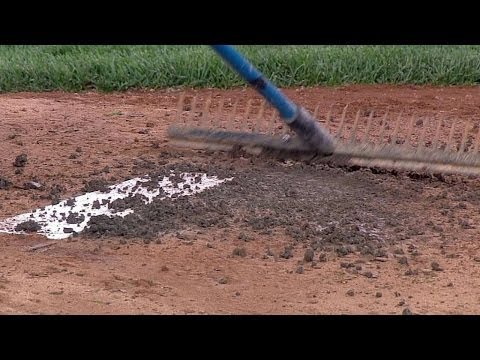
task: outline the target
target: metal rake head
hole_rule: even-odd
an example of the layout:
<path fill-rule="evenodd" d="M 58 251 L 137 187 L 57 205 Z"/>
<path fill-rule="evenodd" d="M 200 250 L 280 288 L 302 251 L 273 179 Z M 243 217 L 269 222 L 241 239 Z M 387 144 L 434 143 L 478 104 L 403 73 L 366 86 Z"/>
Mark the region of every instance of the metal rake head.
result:
<path fill-rule="evenodd" d="M 405 111 L 396 113 L 387 109 L 371 109 L 352 104 L 334 104 L 327 109 L 319 105 L 309 110 L 335 138 L 335 154 L 348 158 L 352 164 L 431 172 L 447 173 L 480 174 L 480 132 L 479 121 L 462 121 L 441 113 L 418 116 Z M 168 135 L 176 144 L 200 149 L 205 148 L 223 150 L 231 150 L 241 148 L 256 154 L 266 151 L 274 151 L 284 154 L 304 154 L 308 156 L 315 156 L 315 150 L 298 138 L 280 118 L 278 112 L 260 98 L 231 98 L 211 94 L 204 96 L 191 96 L 181 93 L 179 99 L 174 125 L 169 128 Z"/>

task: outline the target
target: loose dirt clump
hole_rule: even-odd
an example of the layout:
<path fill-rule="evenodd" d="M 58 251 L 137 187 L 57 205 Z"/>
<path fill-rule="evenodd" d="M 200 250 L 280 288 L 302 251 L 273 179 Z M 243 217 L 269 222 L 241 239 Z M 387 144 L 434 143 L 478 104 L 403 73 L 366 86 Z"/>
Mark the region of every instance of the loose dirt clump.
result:
<path fill-rule="evenodd" d="M 109 203 L 108 206 L 109 208 L 114 210 L 114 212 L 120 212 L 133 208 L 140 208 L 145 205 L 146 200 L 148 200 L 144 195 L 140 194 L 135 194 L 134 196 L 130 196 L 122 199 L 117 199 Z"/>
<path fill-rule="evenodd" d="M 110 217 L 106 215 L 93 216 L 88 223 L 88 228 L 83 232 L 84 236 L 91 236 L 95 238 L 106 237 L 112 235 L 112 236 L 133 237 L 145 237 L 146 239 L 150 239 L 160 232 L 161 227 L 150 227 L 148 223 L 148 219 L 146 220 L 135 214 L 130 214 L 124 217 Z"/>
<path fill-rule="evenodd" d="M 41 229 L 41 227 L 36 221 L 32 220 L 28 220 L 28 221 L 20 223 L 15 227 L 15 231 L 17 231 L 22 232 L 20 231 L 29 232 L 36 232 Z"/>
<path fill-rule="evenodd" d="M 440 265 L 439 263 L 434 261 L 434 262 L 431 263 L 431 266 L 432 270 L 437 271 L 443 271 L 443 269 Z"/>
<path fill-rule="evenodd" d="M 290 246 L 286 247 L 285 247 L 284 251 L 280 254 L 280 257 L 286 259 L 292 258 L 293 256 L 293 248 Z"/>
<path fill-rule="evenodd" d="M 20 167 L 18 168 L 24 167 L 26 166 L 28 158 L 26 154 L 21 154 L 16 157 L 14 163 L 12 164 L 16 167 Z"/>
<path fill-rule="evenodd" d="M 8 189 L 12 186 L 12 182 L 5 178 L 1 177 L 0 178 L 0 189 Z"/>
<path fill-rule="evenodd" d="M 67 216 L 66 221 L 69 224 L 78 224 L 82 223 L 85 219 L 85 215 L 77 213 L 72 212 Z"/>
<path fill-rule="evenodd" d="M 57 184 L 53 184 L 49 192 L 48 198 L 51 200 L 53 205 L 58 204 L 60 201 L 60 196 L 65 190 L 65 188 L 61 185 Z"/>
<path fill-rule="evenodd" d="M 108 191 L 108 186 L 109 186 L 108 182 L 104 179 L 95 179 L 89 181 L 85 183 L 84 187 L 82 189 L 83 192 L 93 192 L 97 191 L 104 192 Z"/>
<path fill-rule="evenodd" d="M 406 308 L 402 311 L 402 315 L 413 315 L 412 311 L 408 308 Z"/>
<path fill-rule="evenodd" d="M 304 261 L 307 262 L 312 262 L 314 258 L 314 250 L 311 248 L 310 248 L 306 250 L 304 256 Z"/>
<path fill-rule="evenodd" d="M 247 253 L 245 248 L 243 247 L 237 247 L 232 251 L 233 256 L 246 257 Z"/>

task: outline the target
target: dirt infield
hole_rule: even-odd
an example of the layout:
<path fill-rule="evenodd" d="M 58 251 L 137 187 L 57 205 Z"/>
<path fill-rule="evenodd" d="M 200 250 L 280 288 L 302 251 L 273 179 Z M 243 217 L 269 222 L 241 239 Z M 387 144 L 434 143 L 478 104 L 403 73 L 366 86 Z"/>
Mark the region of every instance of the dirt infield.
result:
<path fill-rule="evenodd" d="M 92 217 L 89 229 L 68 239 L 53 241 L 33 232 L 25 235 L 0 234 L 0 313 L 81 313 L 244 314 L 253 313 L 286 314 L 399 314 L 411 312 L 415 314 L 480 313 L 478 224 L 480 201 L 480 181 L 473 177 L 392 171 L 336 165 L 319 161 L 299 161 L 176 149 L 165 138 L 166 129 L 173 121 L 177 95 L 173 90 L 114 94 L 21 93 L 0 95 L 0 220 L 136 177 L 148 175 L 159 178 L 174 170 L 180 172 L 198 172 L 232 180 L 194 195 L 167 201 L 155 200 L 147 206 L 136 198 L 112 202 L 111 206 L 120 211 L 130 207 L 136 211 L 124 218 Z M 291 89 L 286 92 L 307 107 L 350 103 L 372 108 L 386 108 L 418 115 L 444 113 L 475 124 L 480 121 L 480 88 L 362 86 L 337 88 Z M 232 98 L 254 96 L 251 90 L 213 90 L 214 95 L 224 94 Z"/>

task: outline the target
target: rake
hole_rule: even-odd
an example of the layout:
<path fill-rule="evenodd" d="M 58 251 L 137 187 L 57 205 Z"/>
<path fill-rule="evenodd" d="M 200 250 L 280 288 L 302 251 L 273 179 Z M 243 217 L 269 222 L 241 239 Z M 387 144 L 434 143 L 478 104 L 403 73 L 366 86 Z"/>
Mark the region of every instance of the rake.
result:
<path fill-rule="evenodd" d="M 391 168 L 438 173 L 480 174 L 480 126 L 466 122 L 462 129 L 458 129 L 457 122 L 446 117 L 417 118 L 412 115 L 408 120 L 401 112 L 392 123 L 388 108 L 383 114 L 356 109 L 348 104 L 340 109 L 331 108 L 326 111 L 317 106 L 312 113 L 289 99 L 231 45 L 211 45 L 215 52 L 263 97 L 263 101 L 248 100 L 244 104 L 239 98 L 235 101 L 210 96 L 205 99 L 180 93 L 175 124 L 168 129 L 168 136 L 178 145 L 199 149 L 204 148 L 228 151 L 242 149 L 251 153 L 271 153 L 327 158 L 341 158 L 358 166 Z M 317 120 L 321 112 L 325 113 L 323 121 Z"/>

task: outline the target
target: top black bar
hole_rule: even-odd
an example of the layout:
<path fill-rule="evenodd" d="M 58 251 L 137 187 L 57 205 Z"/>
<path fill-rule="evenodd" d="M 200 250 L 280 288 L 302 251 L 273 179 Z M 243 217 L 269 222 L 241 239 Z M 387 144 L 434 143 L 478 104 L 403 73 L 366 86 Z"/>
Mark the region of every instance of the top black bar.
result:
<path fill-rule="evenodd" d="M 251 6 L 246 3 L 239 7 L 231 4 L 207 4 L 203 2 L 177 2 L 161 2 L 157 7 L 133 6 L 111 6 L 90 8 L 83 5 L 62 14 L 49 12 L 41 2 L 28 18 L 22 10 L 22 17 L 4 16 L 0 25 L 0 44 L 193 44 L 302 44 L 335 45 L 360 44 L 365 45 L 384 44 L 389 45 L 402 44 L 462 44 L 473 45 L 480 44 L 480 27 L 473 8 L 458 13 L 458 7 L 447 6 L 443 17 L 434 12 L 441 8 L 440 3 L 420 9 L 420 2 L 413 7 L 405 2 L 369 6 L 363 2 L 358 3 L 339 2 L 336 8 L 331 4 L 311 2 L 303 5 L 297 0 L 286 7 L 277 2 L 275 6 L 267 5 L 261 9 L 261 1 Z"/>

